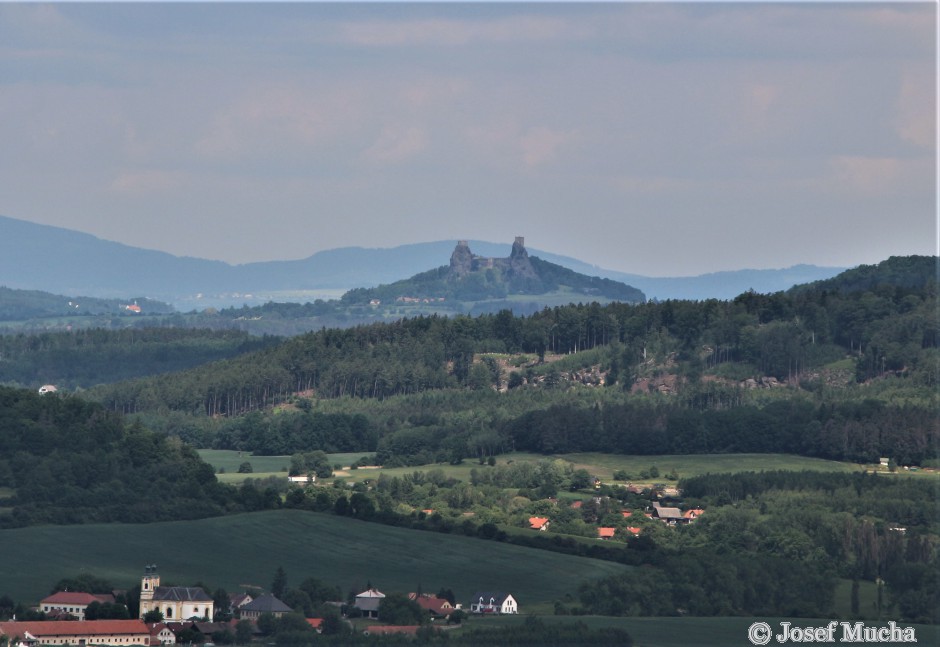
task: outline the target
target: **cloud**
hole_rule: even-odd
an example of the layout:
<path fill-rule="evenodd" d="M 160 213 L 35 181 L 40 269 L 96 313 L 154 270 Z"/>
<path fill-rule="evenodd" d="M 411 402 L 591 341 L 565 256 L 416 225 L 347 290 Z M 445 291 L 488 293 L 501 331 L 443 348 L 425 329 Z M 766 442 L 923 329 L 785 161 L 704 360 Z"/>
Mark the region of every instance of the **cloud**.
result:
<path fill-rule="evenodd" d="M 902 74 L 901 87 L 897 107 L 897 130 L 902 139 L 924 149 L 933 149 L 936 144 L 937 87 L 936 70 L 931 68 L 924 73 L 907 70 Z"/>
<path fill-rule="evenodd" d="M 661 176 L 624 175 L 614 178 L 614 186 L 625 192 L 633 194 L 648 193 L 652 194 L 670 191 L 684 191 L 694 188 L 700 188 L 701 183 L 673 177 Z"/>
<path fill-rule="evenodd" d="M 460 46 L 476 43 L 508 43 L 531 42 L 570 38 L 587 35 L 579 30 L 573 30 L 570 22 L 559 18 L 530 15 L 522 15 L 488 20 L 462 20 L 441 18 L 391 21 L 346 22 L 338 26 L 339 38 L 344 42 L 358 46 L 389 47 L 427 45 L 444 46 Z"/>
<path fill-rule="evenodd" d="M 565 132 L 542 127 L 530 129 L 519 138 L 519 146 L 522 152 L 522 158 L 527 167 L 533 167 L 555 161 L 560 148 L 576 139 L 577 131 L 569 131 Z"/>
<path fill-rule="evenodd" d="M 428 135 L 421 127 L 411 126 L 407 127 L 385 126 L 375 143 L 363 152 L 363 157 L 369 162 L 377 164 L 402 162 L 418 154 L 426 149 L 428 144 Z"/>
<path fill-rule="evenodd" d="M 313 88 L 253 83 L 241 91 L 237 98 L 218 109 L 210 118 L 205 132 L 195 145 L 196 152 L 206 157 L 232 160 L 255 156 L 292 155 L 315 146 L 345 130 L 358 112 L 359 101 L 349 95 L 346 88 L 335 86 L 324 92 L 316 92 Z"/>
<path fill-rule="evenodd" d="M 872 195 L 893 191 L 902 174 L 903 163 L 901 159 L 886 157 L 839 156 L 830 160 L 830 167 L 835 183 L 834 190 L 845 189 L 853 193 Z"/>
<path fill-rule="evenodd" d="M 178 172 L 159 170 L 140 170 L 138 171 L 123 171 L 113 179 L 109 187 L 110 192 L 125 194 L 141 194 L 167 191 L 182 186 L 184 179 L 184 175 Z"/>

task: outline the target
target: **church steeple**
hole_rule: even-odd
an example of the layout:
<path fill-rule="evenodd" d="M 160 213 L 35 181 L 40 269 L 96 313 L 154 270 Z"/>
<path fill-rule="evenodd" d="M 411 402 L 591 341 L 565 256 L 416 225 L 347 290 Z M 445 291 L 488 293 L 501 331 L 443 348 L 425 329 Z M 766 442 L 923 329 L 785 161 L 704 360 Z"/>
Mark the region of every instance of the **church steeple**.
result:
<path fill-rule="evenodd" d="M 154 564 L 145 566 L 145 572 L 142 578 L 141 585 L 141 592 L 140 597 L 142 601 L 149 601 L 153 599 L 154 591 L 160 584 L 160 577 L 157 571 L 157 566 Z"/>

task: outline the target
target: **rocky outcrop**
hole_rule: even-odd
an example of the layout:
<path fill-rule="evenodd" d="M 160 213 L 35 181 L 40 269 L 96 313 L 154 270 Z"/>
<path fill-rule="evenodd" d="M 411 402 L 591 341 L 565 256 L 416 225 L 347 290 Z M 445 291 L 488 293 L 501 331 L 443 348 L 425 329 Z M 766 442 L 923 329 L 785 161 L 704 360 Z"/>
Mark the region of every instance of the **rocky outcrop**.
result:
<path fill-rule="evenodd" d="M 524 246 L 524 241 L 523 237 L 516 237 L 508 261 L 510 274 L 513 278 L 536 279 L 539 278 L 532 265 L 527 252 Z"/>
<path fill-rule="evenodd" d="M 466 240 L 459 241 L 450 258 L 450 270 L 453 275 L 462 276 L 469 274 L 473 271 L 473 262 L 474 258 Z"/>

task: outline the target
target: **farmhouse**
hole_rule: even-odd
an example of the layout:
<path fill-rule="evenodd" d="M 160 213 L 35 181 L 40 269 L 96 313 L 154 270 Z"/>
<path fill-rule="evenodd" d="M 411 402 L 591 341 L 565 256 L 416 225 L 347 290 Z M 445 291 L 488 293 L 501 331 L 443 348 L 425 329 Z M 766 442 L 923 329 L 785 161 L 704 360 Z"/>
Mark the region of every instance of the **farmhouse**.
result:
<path fill-rule="evenodd" d="M 408 594 L 408 598 L 414 601 L 433 618 L 448 618 L 455 609 L 449 600 L 429 594 L 420 594 L 412 592 Z"/>
<path fill-rule="evenodd" d="M 687 510 L 683 512 L 683 518 L 690 523 L 699 517 L 704 511 L 704 510 L 696 508 L 697 509 L 693 509 Z"/>
<path fill-rule="evenodd" d="M 240 614 L 242 619 L 257 620 L 264 613 L 272 614 L 276 619 L 293 610 L 290 607 L 270 593 L 266 593 L 241 607 Z"/>
<path fill-rule="evenodd" d="M 531 517 L 529 520 L 530 528 L 541 531 L 546 531 L 550 523 L 549 518 L 535 517 Z"/>
<path fill-rule="evenodd" d="M 39 606 L 40 610 L 50 616 L 58 612 L 73 616 L 79 620 L 84 620 L 87 606 L 94 602 L 105 603 L 114 603 L 114 596 L 109 594 L 93 594 L 82 592 L 60 591 L 43 599 Z"/>
<path fill-rule="evenodd" d="M 212 619 L 214 614 L 213 600 L 203 589 L 196 587 L 166 587 L 160 586 L 160 579 L 156 565 L 148 565 L 142 578 L 140 598 L 140 615 L 141 619 L 148 611 L 157 610 L 161 612 L 166 621 L 175 621 L 195 618 L 200 619 L 205 618 Z"/>
<path fill-rule="evenodd" d="M 501 592 L 479 592 L 473 596 L 471 604 L 471 612 L 481 614 L 518 614 L 518 606 L 516 601 L 511 594 Z"/>
<path fill-rule="evenodd" d="M 360 610 L 366 617 L 377 618 L 378 614 L 379 604 L 386 596 L 375 588 L 371 588 L 355 596 L 356 597 L 354 606 Z"/>
<path fill-rule="evenodd" d="M 611 539 L 615 536 L 616 528 L 614 527 L 599 527 L 597 530 L 599 538 L 607 540 Z"/>
<path fill-rule="evenodd" d="M 229 611 L 237 616 L 239 613 L 241 608 L 253 601 L 254 598 L 248 593 L 241 593 L 229 595 L 230 603 Z"/>
<path fill-rule="evenodd" d="M 151 638 L 150 643 L 152 645 L 170 645 L 176 643 L 176 634 L 164 623 L 151 623 L 147 625 L 149 629 Z"/>
<path fill-rule="evenodd" d="M 150 630 L 141 620 L 94 620 L 92 621 L 22 621 L 0 622 L 0 642 L 6 642 L 12 647 L 42 645 L 85 645 L 96 644 L 117 646 L 130 645 L 150 645 Z"/>
<path fill-rule="evenodd" d="M 687 522 L 688 520 L 684 518 L 680 509 L 676 507 L 662 506 L 658 503 L 653 503 L 653 516 L 660 519 L 670 525 Z"/>

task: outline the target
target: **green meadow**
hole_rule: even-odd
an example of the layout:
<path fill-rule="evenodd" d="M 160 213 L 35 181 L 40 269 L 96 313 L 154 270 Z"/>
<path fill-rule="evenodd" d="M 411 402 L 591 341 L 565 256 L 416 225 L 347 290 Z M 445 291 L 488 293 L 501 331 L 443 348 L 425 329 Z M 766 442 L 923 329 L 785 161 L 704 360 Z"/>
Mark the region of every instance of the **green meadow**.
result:
<path fill-rule="evenodd" d="M 0 592 L 28 604 L 39 601 L 59 579 L 85 572 L 110 579 L 116 587 L 129 587 L 138 582 L 145 565 L 157 563 L 164 582 L 185 585 L 199 581 L 234 592 L 246 586 L 269 587 L 278 565 L 287 571 L 289 586 L 311 576 L 339 586 L 345 592 L 371 584 L 384 591 L 408 592 L 420 587 L 427 592 L 449 587 L 465 603 L 477 590 L 506 590 L 515 595 L 523 612 L 550 612 L 554 600 L 576 592 L 578 583 L 624 571 L 627 567 L 615 563 L 536 550 L 467 537 L 399 528 L 341 517 L 293 510 L 278 510 L 191 521 L 144 524 L 96 524 L 69 526 L 42 526 L 0 531 Z"/>
<path fill-rule="evenodd" d="M 285 477 L 290 465 L 290 456 L 254 456 L 247 452 L 241 452 L 233 450 L 199 449 L 198 453 L 203 460 L 213 466 L 217 472 L 221 469 L 227 474 L 235 474 L 242 463 L 247 462 L 251 464 L 253 473 L 276 473 L 283 472 Z"/>
<path fill-rule="evenodd" d="M 639 474 L 653 466 L 658 468 L 660 475 L 655 481 L 664 481 L 664 475 L 674 470 L 680 477 L 690 477 L 708 473 L 779 470 L 804 470 L 848 472 L 865 469 L 863 465 L 785 454 L 716 454 L 694 455 L 655 455 L 645 456 L 592 453 L 576 453 L 551 456 L 518 452 L 497 456 L 497 464 L 525 461 L 536 462 L 549 459 L 560 459 L 574 464 L 575 468 L 582 468 L 605 481 L 610 481 L 615 470 L 625 470 L 635 481 L 640 481 Z M 246 478 L 261 478 L 272 475 L 285 475 L 290 463 L 290 456 L 252 456 L 232 450 L 199 450 L 200 456 L 217 470 L 224 467 L 225 473 L 218 476 L 222 482 L 239 483 Z M 376 478 L 380 474 L 399 476 L 417 471 L 442 470 L 446 476 L 465 481 L 469 479 L 471 469 L 487 469 L 475 460 L 468 459 L 458 465 L 442 464 L 389 468 L 366 468 L 345 471 L 339 476 L 353 482 Z M 330 463 L 348 466 L 364 454 L 329 454 Z M 251 462 L 253 474 L 237 474 L 238 465 L 246 461 Z"/>
<path fill-rule="evenodd" d="M 658 480 L 664 480 L 661 476 L 674 470 L 680 477 L 691 477 L 709 473 L 730 473 L 752 471 L 786 470 L 797 471 L 805 470 L 846 472 L 862 470 L 862 466 L 857 464 L 786 454 L 709 454 L 632 456 L 600 453 L 563 454 L 557 457 L 572 462 L 578 469 L 582 467 L 602 479 L 610 479 L 614 471 L 622 469 L 636 479 L 639 473 L 653 466 L 657 467 L 661 475 Z"/>

